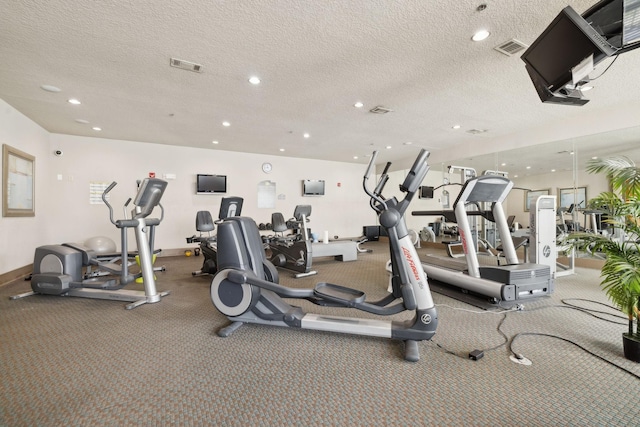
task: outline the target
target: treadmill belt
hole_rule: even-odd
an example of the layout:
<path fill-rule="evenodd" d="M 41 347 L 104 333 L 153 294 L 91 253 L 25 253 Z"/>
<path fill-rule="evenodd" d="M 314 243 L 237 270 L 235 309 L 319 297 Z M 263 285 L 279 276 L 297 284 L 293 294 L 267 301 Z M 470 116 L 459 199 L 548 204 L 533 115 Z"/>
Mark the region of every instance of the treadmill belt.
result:
<path fill-rule="evenodd" d="M 453 259 L 447 258 L 431 255 L 421 256 L 422 263 L 428 264 L 432 266 L 444 268 L 458 272 L 464 272 L 468 270 L 466 262 L 461 261 Z"/>

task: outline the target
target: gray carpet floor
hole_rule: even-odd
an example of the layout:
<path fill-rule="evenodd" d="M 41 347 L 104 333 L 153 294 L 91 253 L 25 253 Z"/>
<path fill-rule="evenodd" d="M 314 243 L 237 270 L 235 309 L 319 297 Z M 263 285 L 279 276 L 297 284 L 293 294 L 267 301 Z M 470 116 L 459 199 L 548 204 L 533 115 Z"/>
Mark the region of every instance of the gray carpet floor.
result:
<path fill-rule="evenodd" d="M 228 322 L 209 301 L 209 276 L 192 277 L 190 272 L 199 268 L 203 257 L 167 257 L 158 259 L 168 270 L 158 274 L 158 288 L 172 292 L 160 302 L 125 311 L 121 302 L 47 296 L 36 296 L 10 301 L 9 296 L 30 290 L 28 282 L 16 281 L 0 288 L 0 426 L 178 425 L 253 426 L 394 426 L 398 425 L 481 426 L 640 426 L 640 365 L 623 359 L 621 334 L 625 331 L 624 319 L 607 316 L 611 323 L 565 305 L 563 299 L 584 307 L 617 313 L 591 301 L 608 303 L 599 287 L 599 271 L 578 268 L 575 275 L 558 278 L 554 295 L 524 302 L 524 311 L 485 310 L 434 292 L 439 314 L 439 328 L 432 341 L 420 343 L 421 360 L 415 364 L 404 361 L 402 343 L 383 339 L 258 325 L 244 325 L 228 338 L 217 337 L 216 332 Z M 384 242 L 366 243 L 374 252 L 360 255 L 358 261 L 345 263 L 323 258 L 313 260 L 319 275 L 296 280 L 283 270 L 281 282 L 294 287 L 310 287 L 320 280 L 365 290 L 369 299 L 378 299 L 385 293 L 388 277 L 384 268 L 389 252 Z M 321 308 L 302 302 L 301 307 L 315 312 L 360 317 L 375 317 L 352 309 Z M 513 350 L 532 363 L 528 365 L 512 362 L 506 340 L 512 340 Z M 483 359 L 470 361 L 467 354 L 475 349 L 485 350 Z M 409 317 L 401 313 L 392 319 Z M 422 247 L 421 254 L 433 251 Z"/>

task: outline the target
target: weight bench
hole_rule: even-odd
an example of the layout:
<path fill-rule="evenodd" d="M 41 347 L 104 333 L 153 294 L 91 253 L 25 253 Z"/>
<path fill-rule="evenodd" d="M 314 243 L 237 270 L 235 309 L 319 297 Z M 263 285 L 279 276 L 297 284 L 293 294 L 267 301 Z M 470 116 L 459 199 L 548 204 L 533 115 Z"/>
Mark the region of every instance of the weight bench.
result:
<path fill-rule="evenodd" d="M 313 258 L 325 256 L 333 256 L 335 260 L 344 261 L 353 261 L 357 260 L 357 242 L 351 241 L 334 241 L 326 244 L 319 242 L 312 243 L 312 256 Z"/>

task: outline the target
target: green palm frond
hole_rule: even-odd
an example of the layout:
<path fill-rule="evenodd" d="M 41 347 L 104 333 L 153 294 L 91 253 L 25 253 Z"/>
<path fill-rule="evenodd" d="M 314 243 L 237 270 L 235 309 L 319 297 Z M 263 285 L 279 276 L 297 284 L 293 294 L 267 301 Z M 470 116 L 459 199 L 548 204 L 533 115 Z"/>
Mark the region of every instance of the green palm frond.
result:
<path fill-rule="evenodd" d="M 621 194 L 636 197 L 640 197 L 640 169 L 630 158 L 623 156 L 617 156 L 601 159 L 593 159 L 588 162 L 586 168 L 589 173 L 603 173 L 610 179 L 613 189 Z"/>

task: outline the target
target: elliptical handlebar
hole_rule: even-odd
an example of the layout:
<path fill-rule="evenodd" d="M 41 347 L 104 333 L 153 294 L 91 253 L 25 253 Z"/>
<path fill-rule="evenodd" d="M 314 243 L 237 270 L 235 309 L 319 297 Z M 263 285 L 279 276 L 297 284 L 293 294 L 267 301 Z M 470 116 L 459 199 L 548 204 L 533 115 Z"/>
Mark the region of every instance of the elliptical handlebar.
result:
<path fill-rule="evenodd" d="M 388 173 L 388 171 L 392 163 L 388 161 L 381 175 L 380 179 L 378 183 L 373 191 L 373 193 L 383 199 L 382 192 L 389 178 Z"/>
<path fill-rule="evenodd" d="M 149 184 L 149 178 L 143 181 L 137 181 L 144 184 L 139 187 L 139 190 L 136 198 L 133 202 L 136 207 L 132 212 L 131 219 L 127 219 L 126 210 L 127 206 L 131 203 L 132 199 L 130 198 L 126 201 L 123 208 L 124 212 L 124 219 L 118 220 L 114 219 L 113 208 L 107 199 L 108 193 L 118 184 L 115 180 L 102 192 L 102 199 L 109 210 L 109 216 L 110 222 L 119 228 L 126 227 L 135 227 L 138 219 L 145 218 L 150 215 L 155 206 L 159 206 L 161 211 L 161 215 L 158 222 L 162 221 L 164 217 L 164 209 L 160 202 L 163 193 L 167 182 L 159 180 L 154 180 L 153 184 Z"/>
<path fill-rule="evenodd" d="M 406 193 L 405 198 L 398 204 L 402 214 L 415 194 L 430 168 L 427 162 L 430 152 L 422 148 L 408 173 L 404 181 L 400 186 L 400 190 Z M 392 162 L 387 163 L 373 192 L 367 188 L 367 181 L 373 170 L 378 152 L 374 151 L 363 180 L 363 186 L 365 193 L 371 197 L 370 205 L 375 210 L 379 212 L 387 209 L 387 205 L 383 196 L 382 192 L 389 178 L 388 172 Z"/>
<path fill-rule="evenodd" d="M 113 209 L 111 205 L 108 201 L 106 197 L 109 192 L 117 185 L 117 181 L 114 181 L 103 191 L 102 195 L 102 199 L 105 204 L 108 208 L 109 210 L 109 214 L 110 222 L 112 222 L 112 224 L 117 225 L 117 224 L 113 217 Z"/>
<path fill-rule="evenodd" d="M 375 162 L 379 151 L 374 151 L 372 155 L 367 169 L 363 179 L 363 188 L 366 194 L 370 196 L 371 199 L 370 204 L 373 209 L 376 210 L 375 206 L 375 202 L 381 204 L 386 207 L 385 201 L 378 192 L 381 191 L 380 184 L 378 184 L 373 192 L 367 187 L 367 182 L 375 166 Z M 390 161 L 385 168 L 385 172 L 382 176 L 387 176 L 386 172 L 390 166 Z M 384 187 L 384 184 L 381 185 Z"/>

